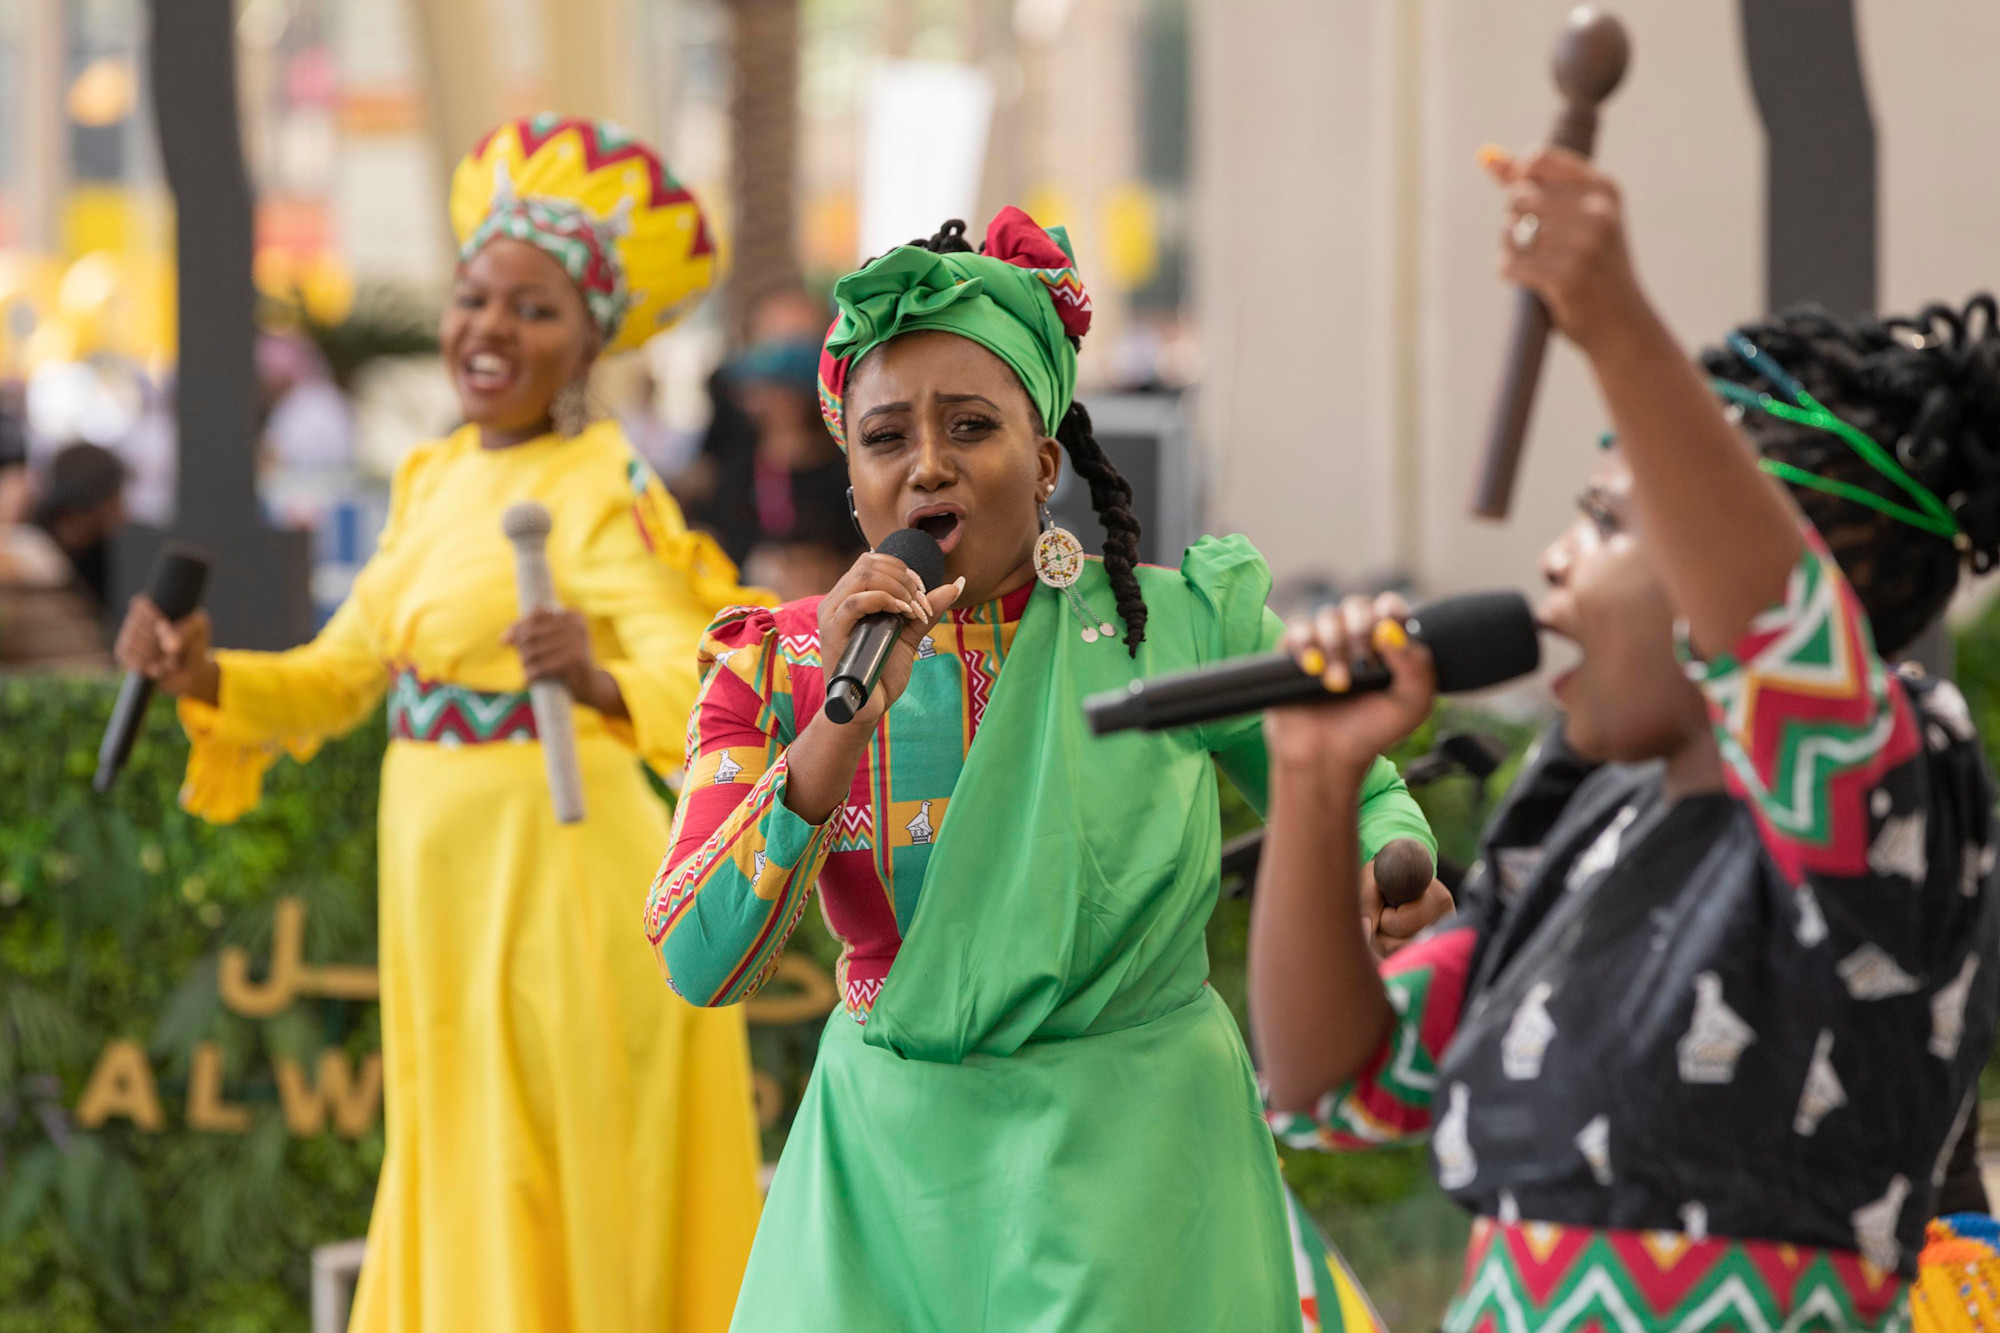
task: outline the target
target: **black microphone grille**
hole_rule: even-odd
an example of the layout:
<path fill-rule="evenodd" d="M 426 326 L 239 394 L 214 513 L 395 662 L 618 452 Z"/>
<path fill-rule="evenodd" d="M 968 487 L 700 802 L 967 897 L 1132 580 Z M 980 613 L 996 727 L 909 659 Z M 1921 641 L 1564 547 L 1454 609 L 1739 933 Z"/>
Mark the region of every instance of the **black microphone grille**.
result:
<path fill-rule="evenodd" d="M 917 528 L 904 528 L 891 533 L 876 549 L 879 553 L 897 557 L 917 574 L 927 591 L 936 589 L 944 580 L 945 556 L 936 540 L 926 532 Z"/>
<path fill-rule="evenodd" d="M 1435 658 L 1439 692 L 1448 693 L 1482 689 L 1532 673 L 1540 666 L 1539 630 L 1528 600 L 1517 591 L 1472 593 L 1441 599 L 1418 608 L 1409 621 L 1410 631 L 1430 648 Z"/>
<path fill-rule="evenodd" d="M 185 546 L 170 544 L 162 549 L 153 569 L 148 594 L 149 598 L 169 620 L 178 620 L 193 612 L 200 603 L 209 569 L 208 561 Z"/>

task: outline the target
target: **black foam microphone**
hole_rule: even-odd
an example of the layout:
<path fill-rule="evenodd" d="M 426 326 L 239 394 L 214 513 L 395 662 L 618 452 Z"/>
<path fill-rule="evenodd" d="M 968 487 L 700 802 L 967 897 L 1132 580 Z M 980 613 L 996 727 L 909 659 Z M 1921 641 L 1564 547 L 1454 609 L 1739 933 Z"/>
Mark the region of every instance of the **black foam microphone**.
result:
<path fill-rule="evenodd" d="M 851 721 L 867 702 L 905 623 L 903 617 L 887 611 L 865 616 L 856 626 L 835 669 L 828 678 L 824 710 L 829 720 L 843 725 Z M 927 592 L 935 589 L 944 579 L 945 557 L 936 540 L 921 529 L 907 528 L 891 533 L 875 550 L 900 560 L 917 575 Z"/>
<path fill-rule="evenodd" d="M 154 688 L 154 681 L 139 671 L 130 671 L 126 675 L 101 744 L 93 787 L 100 794 L 108 792 L 130 754 Z M 206 561 L 185 547 L 170 545 L 164 548 L 154 566 L 147 596 L 169 621 L 177 621 L 192 613 L 200 603 L 209 567 Z"/>
<path fill-rule="evenodd" d="M 1083 705 L 1092 733 L 1101 736 L 1133 729 L 1154 731 L 1201 723 L 1290 704 L 1341 699 L 1353 693 L 1384 689 L 1391 681 L 1387 668 L 1371 662 L 1355 670 L 1349 691 L 1339 694 L 1328 691 L 1317 676 L 1306 673 L 1288 653 L 1278 652 L 1242 658 L 1174 674 L 1135 681 L 1124 689 L 1092 696 Z M 1538 629 L 1527 600 L 1518 591 L 1477 593 L 1442 599 L 1417 608 L 1405 623 L 1412 638 L 1424 643 L 1434 655 L 1439 691 L 1447 693 L 1487 688 L 1533 672 L 1540 664 Z"/>

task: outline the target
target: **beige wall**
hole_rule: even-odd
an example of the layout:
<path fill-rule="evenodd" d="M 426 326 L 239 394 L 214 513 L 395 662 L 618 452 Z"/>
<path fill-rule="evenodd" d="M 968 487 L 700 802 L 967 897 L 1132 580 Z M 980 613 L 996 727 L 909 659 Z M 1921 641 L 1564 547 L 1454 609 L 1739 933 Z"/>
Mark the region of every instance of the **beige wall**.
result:
<path fill-rule="evenodd" d="M 1467 518 L 1466 505 L 1514 298 L 1494 277 L 1499 213 L 1495 192 L 1473 162 L 1480 143 L 1527 147 L 1545 133 L 1556 108 L 1546 60 L 1568 0 L 1399 0 L 1366 0 L 1199 0 L 1196 63 L 1200 296 L 1207 364 L 1199 418 L 1211 468 L 1211 526 L 1251 534 L 1281 576 L 1318 571 L 1357 581 L 1403 565 L 1427 592 L 1533 581 L 1535 554 L 1564 521 L 1591 466 L 1604 418 L 1579 357 L 1560 346 L 1550 356 L 1512 519 L 1500 526 Z M 1602 124 L 1599 156 L 1623 182 L 1641 273 L 1672 326 L 1691 347 L 1762 308 L 1763 141 L 1740 51 L 1736 0 L 1627 0 L 1617 7 L 1633 35 L 1634 65 Z M 2000 140 L 2000 102 L 1988 92 L 2000 49 L 2000 8 L 1973 0 L 1914 7 L 1897 0 L 1863 0 L 1864 55 L 1881 148 L 1882 298 L 1890 309 L 2000 281 L 2000 167 L 1980 147 Z"/>

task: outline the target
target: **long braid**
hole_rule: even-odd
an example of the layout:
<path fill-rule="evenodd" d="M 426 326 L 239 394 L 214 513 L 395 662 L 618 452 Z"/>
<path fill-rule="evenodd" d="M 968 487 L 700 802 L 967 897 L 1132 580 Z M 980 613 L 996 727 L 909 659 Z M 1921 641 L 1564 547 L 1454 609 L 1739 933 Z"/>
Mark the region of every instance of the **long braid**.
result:
<path fill-rule="evenodd" d="M 1836 416 L 1878 441 L 1913 477 L 1950 506 L 1964 533 L 1966 548 L 1845 499 L 1812 489 L 1793 488 L 1793 495 L 1828 545 L 1867 610 L 1878 648 L 1893 655 L 1926 629 L 1943 609 L 1959 580 L 1962 559 L 1983 573 L 2000 560 L 2000 336 L 1993 297 L 1981 293 L 1958 309 L 1934 303 L 1911 317 L 1845 322 L 1812 305 L 1791 309 L 1740 329 Z M 1740 423 L 1759 453 L 1827 478 L 1849 483 L 1904 504 L 1909 498 L 1836 436 L 1752 410 Z M 1712 374 L 1784 398 L 1785 393 L 1724 346 L 1703 352 L 1703 365 Z"/>
<path fill-rule="evenodd" d="M 1106 456 L 1094 436 L 1090 415 L 1081 402 L 1073 403 L 1054 434 L 1068 453 L 1077 473 L 1090 487 L 1093 509 L 1105 529 L 1104 564 L 1114 592 L 1118 612 L 1126 627 L 1125 642 L 1134 658 L 1143 639 L 1148 613 L 1135 570 L 1142 527 L 1131 509 L 1132 489 Z"/>

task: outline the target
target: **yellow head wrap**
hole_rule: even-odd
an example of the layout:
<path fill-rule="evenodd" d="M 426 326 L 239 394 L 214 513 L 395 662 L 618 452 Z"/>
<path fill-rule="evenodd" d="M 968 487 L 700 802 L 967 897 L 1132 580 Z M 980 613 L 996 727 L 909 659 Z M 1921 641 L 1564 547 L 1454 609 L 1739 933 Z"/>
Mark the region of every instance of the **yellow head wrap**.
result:
<path fill-rule="evenodd" d="M 714 277 L 715 249 L 702 210 L 651 149 L 614 124 L 545 114 L 502 124 L 487 135 L 455 169 L 449 211 L 464 263 L 497 236 L 532 242 L 558 260 L 576 283 L 604 336 L 606 351 L 635 347 L 670 324 L 708 289 Z"/>

